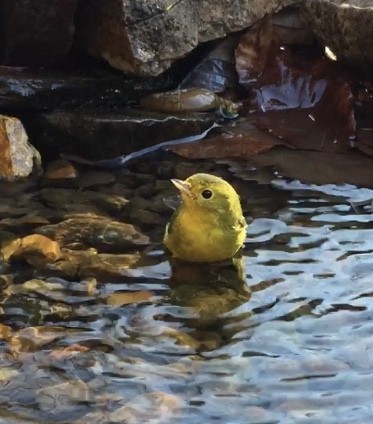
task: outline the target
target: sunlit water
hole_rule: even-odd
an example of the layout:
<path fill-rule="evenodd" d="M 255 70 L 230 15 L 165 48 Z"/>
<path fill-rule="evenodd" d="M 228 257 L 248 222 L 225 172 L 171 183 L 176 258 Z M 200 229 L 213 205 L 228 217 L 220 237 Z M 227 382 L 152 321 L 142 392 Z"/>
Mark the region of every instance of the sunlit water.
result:
<path fill-rule="evenodd" d="M 0 382 L 0 423 L 58 422 L 91 423 L 171 423 L 194 424 L 221 422 L 226 424 L 323 423 L 373 422 L 373 216 L 369 207 L 352 208 L 350 203 L 373 198 L 373 191 L 352 186 L 314 186 L 277 179 L 266 185 L 240 180 L 239 185 L 245 196 L 255 184 L 255 191 L 246 208 L 250 224 L 243 254 L 245 276 L 241 288 L 220 288 L 197 286 L 189 292 L 185 285 L 171 282 L 171 269 L 158 243 L 145 254 L 144 265 L 116 281 L 99 280 L 93 291 L 86 290 L 87 281 L 69 281 L 50 277 L 46 288 L 38 291 L 22 289 L 22 283 L 33 278 L 47 278 L 43 273 L 20 274 L 14 283 L 18 291 L 4 297 L 2 303 L 2 322 L 19 331 L 12 341 L 2 343 Z M 115 300 L 123 293 L 135 293 L 137 297 Z"/>

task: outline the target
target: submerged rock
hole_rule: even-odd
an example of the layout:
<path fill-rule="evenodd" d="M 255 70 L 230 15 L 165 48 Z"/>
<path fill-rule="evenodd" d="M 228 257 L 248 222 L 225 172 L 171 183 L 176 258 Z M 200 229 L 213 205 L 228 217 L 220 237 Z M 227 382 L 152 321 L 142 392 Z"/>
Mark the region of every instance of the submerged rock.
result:
<path fill-rule="evenodd" d="M 28 236 L 14 240 L 4 244 L 0 251 L 5 261 L 7 262 L 12 259 L 23 259 L 37 267 L 43 264 L 53 262 L 60 258 L 61 254 L 60 248 L 58 243 L 42 235 L 37 234 L 33 234 Z"/>
<path fill-rule="evenodd" d="M 80 215 L 82 216 L 71 218 L 54 225 L 48 225 L 38 228 L 37 232 L 58 241 L 63 247 L 75 247 L 84 248 L 93 247 L 102 252 L 121 252 L 144 246 L 149 244 L 149 238 L 137 230 L 133 225 L 116 221 L 105 217 Z"/>
<path fill-rule="evenodd" d="M 59 181 L 72 180 L 77 178 L 79 173 L 76 167 L 70 162 L 66 160 L 57 160 L 48 164 L 47 168 L 44 175 L 44 179 L 51 181 Z"/>
<path fill-rule="evenodd" d="M 42 201 L 52 208 L 56 210 L 56 214 L 64 217 L 66 212 L 75 213 L 98 213 L 101 211 L 109 211 L 109 212 L 122 210 L 128 202 L 128 200 L 122 196 L 111 194 L 102 193 L 90 190 L 80 190 L 80 185 L 78 189 L 50 188 L 43 188 L 39 194 Z"/>
<path fill-rule="evenodd" d="M 129 269 L 139 261 L 140 255 L 136 253 L 132 254 L 117 254 L 97 253 L 96 249 L 80 250 L 76 250 L 62 249 L 62 255 L 60 259 L 54 263 L 48 264 L 47 269 L 64 278 L 92 278 L 101 280 L 104 279 L 115 279 L 130 275 Z"/>
<path fill-rule="evenodd" d="M 26 177 L 31 174 L 35 166 L 40 166 L 41 160 L 38 151 L 29 143 L 27 134 L 22 124 L 17 118 L 0 115 L 0 179 L 12 180 L 18 177 Z"/>

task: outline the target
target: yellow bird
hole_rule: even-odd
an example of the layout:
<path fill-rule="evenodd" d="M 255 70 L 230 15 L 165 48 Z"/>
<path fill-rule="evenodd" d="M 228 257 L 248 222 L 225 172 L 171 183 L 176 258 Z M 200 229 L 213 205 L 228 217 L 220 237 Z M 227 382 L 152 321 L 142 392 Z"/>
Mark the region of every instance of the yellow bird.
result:
<path fill-rule="evenodd" d="M 189 177 L 184 181 L 176 179 L 170 180 L 181 191 L 182 203 L 174 213 L 169 224 L 167 225 L 164 238 L 164 244 L 171 253 L 172 257 L 191 262 L 215 262 L 232 258 L 244 243 L 247 225 L 243 216 L 239 196 L 232 186 L 221 178 L 209 174 L 199 173 Z"/>

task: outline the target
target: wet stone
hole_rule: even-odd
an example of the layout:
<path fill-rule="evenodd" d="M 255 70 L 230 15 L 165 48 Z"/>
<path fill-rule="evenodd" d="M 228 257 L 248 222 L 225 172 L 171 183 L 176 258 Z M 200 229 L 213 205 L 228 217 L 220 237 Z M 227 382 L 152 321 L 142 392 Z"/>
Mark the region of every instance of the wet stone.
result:
<path fill-rule="evenodd" d="M 76 179 L 79 173 L 77 169 L 70 161 L 64 160 L 57 160 L 48 164 L 47 168 L 43 177 L 47 180 L 55 181 L 58 180 L 67 180 Z"/>
<path fill-rule="evenodd" d="M 144 246 L 149 245 L 149 238 L 137 230 L 133 225 L 116 221 L 103 217 L 89 217 L 82 215 L 83 216 L 68 219 L 57 224 L 45 226 L 38 228 L 37 232 L 58 241 L 62 246 L 67 247 L 76 243 L 86 247 L 93 247 L 97 249 L 101 252 L 115 252 L 119 253 Z"/>
<path fill-rule="evenodd" d="M 116 106 L 122 107 L 130 101 L 136 100 L 153 91 L 161 91 L 170 87 L 175 83 L 170 75 L 154 79 L 129 78 L 109 69 L 90 64 L 88 71 L 85 64 L 75 64 L 69 68 L 66 64 L 64 70 L 39 69 L 23 68 L 25 69 L 0 67 L 0 109 L 5 110 L 28 111 L 22 114 L 22 120 L 33 139 L 38 135 L 38 130 L 34 131 L 31 124 L 33 120 L 31 111 L 41 111 L 64 108 L 68 109 L 85 106 L 91 109 L 97 109 Z"/>
<path fill-rule="evenodd" d="M 16 118 L 0 115 L 0 179 L 13 180 L 18 177 L 26 177 L 31 174 L 34 168 L 40 167 L 41 160 L 38 151 L 29 143 L 27 134 L 20 120 Z"/>
<path fill-rule="evenodd" d="M 90 277 L 111 278 L 118 278 L 130 275 L 129 268 L 136 265 L 140 258 L 140 256 L 136 254 L 100 254 L 93 256 L 89 256 L 79 265 L 78 274 L 80 278 Z"/>
<path fill-rule="evenodd" d="M 65 413 L 68 411 L 76 411 L 81 408 L 83 404 L 93 401 L 93 396 L 90 392 L 88 385 L 81 380 L 77 379 L 75 380 L 45 387 L 37 391 L 36 396 L 36 400 L 40 409 L 54 414 Z"/>
<path fill-rule="evenodd" d="M 55 241 L 48 238 L 42 235 L 37 234 L 33 234 L 19 239 L 17 239 L 5 245 L 1 248 L 1 253 L 5 261 L 16 259 L 23 259 L 37 267 L 46 263 L 55 262 L 61 255 L 59 244 Z"/>
<path fill-rule="evenodd" d="M 114 184 L 116 180 L 115 176 L 113 174 L 106 172 L 89 171 L 84 174 L 79 178 L 77 183 L 80 189 L 84 189 L 92 187 L 104 186 Z"/>
<path fill-rule="evenodd" d="M 100 211 L 119 211 L 125 207 L 128 202 L 126 198 L 116 195 L 107 194 L 89 190 L 70 189 L 60 188 L 45 188 L 40 191 L 39 195 L 43 202 L 57 211 L 60 215 L 64 216 L 63 212 L 90 213 L 97 213 Z"/>
<path fill-rule="evenodd" d="M 82 111 L 78 113 L 57 111 L 29 116 L 24 121 L 28 132 L 41 153 L 47 156 L 62 154 L 66 154 L 68 158 L 75 156 L 88 160 L 96 161 L 111 159 L 167 141 L 181 139 L 188 136 L 201 134 L 212 125 L 215 118 L 214 114 L 192 114 L 177 116 L 131 109 L 120 111 L 100 112 Z"/>

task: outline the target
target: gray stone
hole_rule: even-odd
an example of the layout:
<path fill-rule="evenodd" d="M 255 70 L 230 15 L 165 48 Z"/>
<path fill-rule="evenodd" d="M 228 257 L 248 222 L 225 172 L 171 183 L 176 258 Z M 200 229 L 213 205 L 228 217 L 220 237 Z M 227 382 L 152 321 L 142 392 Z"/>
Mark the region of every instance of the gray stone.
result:
<path fill-rule="evenodd" d="M 350 61 L 364 66 L 373 64 L 373 27 L 372 23 L 373 19 L 373 2 L 370 0 L 335 0 L 331 1 L 327 0 L 309 0 L 304 2 L 302 9 L 302 14 L 303 18 L 311 27 L 316 35 L 325 46 L 328 46 L 338 59 L 347 59 Z"/>
<path fill-rule="evenodd" d="M 168 75 L 157 79 L 133 78 L 126 77 L 116 71 L 92 65 L 84 69 L 81 65 L 74 67 L 67 67 L 63 70 L 37 69 L 24 69 L 0 67 L 0 109 L 5 110 L 41 110 L 84 107 L 95 109 L 122 106 L 131 101 L 135 101 L 151 92 L 168 90 L 176 83 Z"/>
<path fill-rule="evenodd" d="M 231 1 L 213 0 L 185 0 L 181 1 L 161 0 L 87 0 L 79 3 L 77 18 L 76 40 L 81 49 L 96 57 L 105 59 L 110 65 L 124 72 L 139 75 L 158 75 L 170 67 L 175 60 L 183 57 L 201 43 L 207 41 L 223 37 L 229 33 L 241 30 L 249 26 L 269 13 L 273 13 L 294 2 L 294 0 L 270 0 L 266 1 L 240 0 Z"/>

